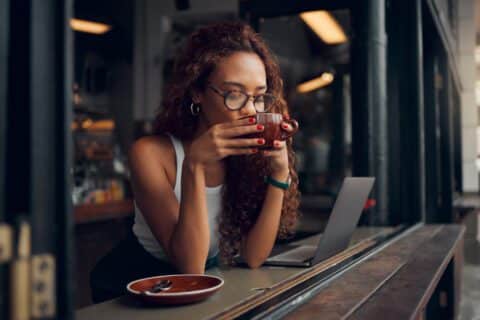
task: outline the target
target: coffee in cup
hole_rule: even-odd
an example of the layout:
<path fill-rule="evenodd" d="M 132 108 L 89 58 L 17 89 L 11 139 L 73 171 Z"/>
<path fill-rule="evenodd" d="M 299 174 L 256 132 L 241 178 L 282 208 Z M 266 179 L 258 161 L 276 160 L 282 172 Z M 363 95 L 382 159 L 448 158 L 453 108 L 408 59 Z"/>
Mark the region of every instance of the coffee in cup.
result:
<path fill-rule="evenodd" d="M 277 140 L 283 141 L 294 135 L 298 131 L 299 127 L 298 122 L 293 119 L 285 119 L 281 114 L 277 113 L 257 113 L 254 117 L 256 120 L 256 124 L 264 125 L 264 130 L 261 132 L 250 134 L 249 133 L 248 138 L 262 138 L 266 141 L 264 145 L 259 145 L 258 148 L 263 150 L 274 149 L 274 141 Z M 281 128 L 282 122 L 286 122 L 290 124 L 293 129 L 291 132 L 289 132 Z"/>

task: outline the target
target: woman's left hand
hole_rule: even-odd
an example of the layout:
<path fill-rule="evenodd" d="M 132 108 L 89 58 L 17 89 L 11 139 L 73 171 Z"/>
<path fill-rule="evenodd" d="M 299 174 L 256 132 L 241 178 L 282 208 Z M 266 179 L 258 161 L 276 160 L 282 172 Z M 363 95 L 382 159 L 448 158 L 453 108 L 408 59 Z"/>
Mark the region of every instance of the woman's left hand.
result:
<path fill-rule="evenodd" d="M 263 150 L 262 152 L 263 156 L 270 158 L 270 163 L 272 171 L 271 173 L 272 175 L 279 174 L 288 173 L 289 171 L 288 152 L 286 144 L 286 141 L 274 140 L 274 150 Z M 286 122 L 282 122 L 281 125 L 282 130 L 289 132 L 292 132 L 293 130 L 292 126 Z"/>

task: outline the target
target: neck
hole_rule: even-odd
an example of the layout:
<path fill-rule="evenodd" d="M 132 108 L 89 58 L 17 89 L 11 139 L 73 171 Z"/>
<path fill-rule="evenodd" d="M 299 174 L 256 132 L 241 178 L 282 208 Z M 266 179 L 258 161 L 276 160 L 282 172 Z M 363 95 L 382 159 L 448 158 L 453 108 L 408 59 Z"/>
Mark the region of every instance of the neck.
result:
<path fill-rule="evenodd" d="M 206 120 L 201 113 L 199 116 L 198 123 L 198 125 L 194 134 L 193 139 L 194 140 L 196 139 L 205 133 L 209 128 L 209 126 Z"/>

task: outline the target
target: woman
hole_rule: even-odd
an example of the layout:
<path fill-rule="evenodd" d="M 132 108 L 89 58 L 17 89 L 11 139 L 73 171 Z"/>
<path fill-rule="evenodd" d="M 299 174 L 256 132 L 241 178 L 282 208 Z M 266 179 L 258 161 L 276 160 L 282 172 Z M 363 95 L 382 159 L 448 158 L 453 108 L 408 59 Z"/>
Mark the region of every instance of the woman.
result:
<path fill-rule="evenodd" d="M 117 250 L 109 256 L 120 255 L 129 260 L 128 275 L 115 276 L 121 287 L 136 277 L 169 273 L 203 273 L 216 259 L 217 253 L 226 264 L 230 264 L 238 252 L 252 269 L 259 267 L 269 255 L 277 237 L 284 238 L 293 232 L 297 218 L 298 196 L 298 179 L 294 167 L 294 154 L 290 141 L 275 141 L 275 150 L 259 152 L 258 147 L 265 143 L 264 139 L 246 138 L 247 134 L 263 131 L 263 126 L 256 124 L 253 116 L 258 112 L 276 112 L 288 117 L 288 110 L 283 95 L 279 68 L 263 40 L 247 25 L 237 21 L 206 26 L 193 33 L 188 39 L 185 49 L 176 62 L 172 81 L 165 95 L 162 112 L 157 117 L 155 135 L 139 139 L 131 148 L 129 157 L 132 175 L 131 180 L 135 197 L 136 211 L 130 247 Z M 130 259 L 125 251 L 142 251 L 142 256 Z M 293 129 L 285 121 L 281 127 L 288 132 Z M 97 266 L 105 272 L 110 268 Z M 97 294 L 97 301 L 103 298 Z"/>

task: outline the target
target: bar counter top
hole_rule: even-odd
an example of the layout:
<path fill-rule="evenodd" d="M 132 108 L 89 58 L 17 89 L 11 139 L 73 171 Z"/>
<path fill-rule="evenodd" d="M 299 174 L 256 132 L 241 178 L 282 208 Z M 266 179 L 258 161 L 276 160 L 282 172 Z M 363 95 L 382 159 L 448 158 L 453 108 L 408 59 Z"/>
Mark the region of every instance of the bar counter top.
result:
<path fill-rule="evenodd" d="M 369 304 L 365 302 L 400 270 L 406 266 L 417 246 L 433 245 L 442 231 L 451 237 L 442 237 L 444 244 L 429 266 L 436 277 L 431 279 L 427 276 L 419 283 L 426 283 L 418 288 L 419 300 L 425 304 L 425 297 L 429 298 L 429 294 L 419 295 L 439 281 L 441 275 L 454 254 L 463 232 L 459 226 L 442 226 L 436 225 L 411 228 L 371 249 L 375 239 L 393 232 L 394 228 L 373 228 L 361 227 L 357 229 L 347 250 L 312 267 L 306 268 L 282 267 L 262 267 L 254 270 L 242 267 L 210 269 L 205 273 L 218 276 L 226 280 L 223 288 L 205 301 L 190 305 L 167 307 L 149 307 L 142 304 L 133 297 L 127 296 L 77 310 L 75 319 L 99 319 L 114 320 L 133 319 L 137 320 L 164 319 L 231 319 L 257 310 L 256 317 L 264 312 L 270 313 L 273 319 L 282 318 L 287 315 L 292 319 L 309 319 L 315 316 L 326 319 L 339 319 L 352 314 L 358 319 L 370 319 L 375 310 L 375 304 Z M 357 254 L 364 252 L 367 247 L 371 251 L 333 275 L 312 283 L 319 275 Z M 296 242 L 300 244 L 317 244 L 318 234 Z M 367 308 L 366 317 L 359 316 L 364 309 L 358 307 L 364 304 Z M 358 287 L 348 287 L 349 282 L 355 285 L 355 279 L 362 281 Z M 418 304 L 405 306 L 406 309 L 419 310 Z M 380 297 L 388 299 L 388 291 Z M 303 286 L 303 291 L 294 290 Z M 315 302 L 317 298 L 322 303 Z M 268 308 L 263 307 L 270 304 Z"/>
<path fill-rule="evenodd" d="M 212 315 L 223 310 L 228 306 L 232 306 L 245 299 L 261 294 L 260 288 L 268 288 L 288 278 L 304 272 L 309 268 L 277 267 L 264 267 L 253 269 L 239 267 L 227 269 L 214 268 L 206 271 L 206 274 L 216 275 L 224 279 L 225 283 L 222 289 L 205 301 L 196 304 L 174 307 L 145 308 L 141 303 L 137 303 L 134 298 L 127 296 L 84 308 L 77 311 L 76 319 L 132 319 L 141 320 L 158 319 L 159 316 L 166 319 L 198 319 L 207 318 Z M 358 228 L 352 239 L 352 245 L 379 233 L 391 230 L 390 228 Z M 316 244 L 318 240 L 318 235 L 295 242 L 301 244 Z"/>

